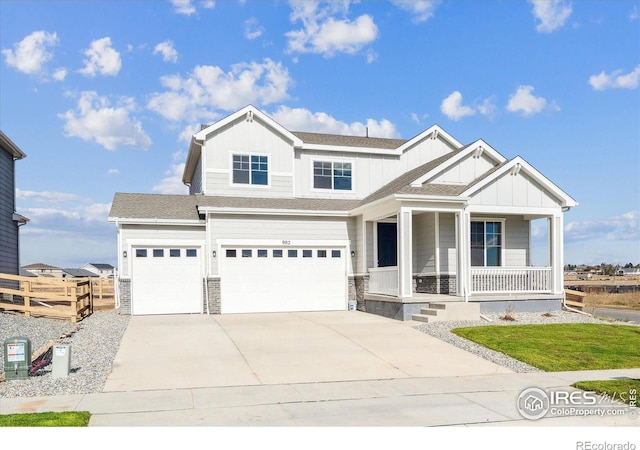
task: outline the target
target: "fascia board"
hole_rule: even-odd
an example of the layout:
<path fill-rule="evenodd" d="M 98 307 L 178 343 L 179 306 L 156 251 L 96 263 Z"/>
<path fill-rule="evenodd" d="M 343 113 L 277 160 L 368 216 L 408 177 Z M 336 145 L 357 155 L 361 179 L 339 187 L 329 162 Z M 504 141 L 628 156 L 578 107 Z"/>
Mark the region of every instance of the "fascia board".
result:
<path fill-rule="evenodd" d="M 421 133 L 408 141 L 401 146 L 397 149 L 401 154 L 408 149 L 424 139 L 435 131 L 439 132 L 438 133 L 438 138 L 448 142 L 458 149 L 462 148 L 463 144 L 437 125 L 433 125 L 426 130 Z"/>
<path fill-rule="evenodd" d="M 108 217 L 108 222 L 113 223 L 121 224 L 148 225 L 176 225 L 199 226 L 205 226 L 205 222 L 202 220 L 193 220 L 171 219 L 145 218 L 128 218 L 112 217 Z"/>
<path fill-rule="evenodd" d="M 416 187 L 420 186 L 441 172 L 449 168 L 454 164 L 464 159 L 481 147 L 482 147 L 484 153 L 485 151 L 490 155 L 493 160 L 500 164 L 506 161 L 506 158 L 481 139 L 479 139 L 466 148 L 445 161 L 437 167 L 433 169 L 411 183 L 411 186 Z"/>
<path fill-rule="evenodd" d="M 289 216 L 310 216 L 343 217 L 349 216 L 349 211 L 333 211 L 311 210 L 279 209 L 247 208 L 212 207 L 199 207 L 199 213 L 226 214 L 266 215 Z"/>

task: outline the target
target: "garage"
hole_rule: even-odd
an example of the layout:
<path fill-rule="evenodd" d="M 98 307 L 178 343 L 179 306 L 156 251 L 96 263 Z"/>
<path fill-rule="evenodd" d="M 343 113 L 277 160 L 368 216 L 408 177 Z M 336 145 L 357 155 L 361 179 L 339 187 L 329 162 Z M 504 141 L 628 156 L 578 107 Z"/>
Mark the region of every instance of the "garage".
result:
<path fill-rule="evenodd" d="M 132 262 L 132 314 L 139 315 L 193 313 L 202 313 L 203 304 L 202 251 L 200 247 L 160 246 L 140 246 L 132 248 L 133 255 Z"/>
<path fill-rule="evenodd" d="M 221 286 L 221 313 L 232 313 L 347 310 L 346 248 L 318 246 L 298 247 L 238 246 L 222 246 L 220 264 Z"/>

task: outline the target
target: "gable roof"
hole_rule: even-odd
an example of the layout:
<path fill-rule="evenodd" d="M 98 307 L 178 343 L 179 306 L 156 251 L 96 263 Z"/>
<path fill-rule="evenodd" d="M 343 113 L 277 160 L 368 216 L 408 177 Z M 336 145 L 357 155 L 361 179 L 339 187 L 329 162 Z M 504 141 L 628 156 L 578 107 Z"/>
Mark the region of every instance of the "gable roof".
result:
<path fill-rule="evenodd" d="M 6 134 L 0 130 L 0 147 L 12 155 L 14 159 L 22 159 L 26 157 L 26 154 L 22 152 L 18 146 L 6 136 Z"/>
<path fill-rule="evenodd" d="M 88 263 L 84 265 L 86 266 L 88 265 L 92 266 L 97 269 L 102 270 L 110 270 L 114 269 L 114 266 L 110 265 L 112 264 L 102 263 Z"/>
<path fill-rule="evenodd" d="M 114 197 L 109 215 L 109 221 L 115 222 L 120 219 L 135 219 L 152 221 L 160 219 L 164 220 L 187 221 L 199 221 L 200 219 L 197 208 L 196 199 L 195 195 L 142 194 L 141 194 L 116 193 Z"/>
<path fill-rule="evenodd" d="M 62 270 L 61 268 L 54 266 L 49 265 L 42 263 L 33 263 L 35 264 L 26 265 L 21 267 L 26 270 L 32 269 L 33 270 L 51 269 L 58 270 Z"/>
<path fill-rule="evenodd" d="M 89 277 L 96 277 L 96 274 L 85 269 L 64 268 L 63 271 L 72 277 L 76 278 Z"/>
<path fill-rule="evenodd" d="M 303 147 L 309 144 L 327 146 L 350 147 L 366 148 L 387 149 L 392 150 L 400 147 L 408 141 L 401 139 L 381 138 L 364 136 L 342 135 L 294 131 L 293 134 L 301 139 L 303 143 Z"/>

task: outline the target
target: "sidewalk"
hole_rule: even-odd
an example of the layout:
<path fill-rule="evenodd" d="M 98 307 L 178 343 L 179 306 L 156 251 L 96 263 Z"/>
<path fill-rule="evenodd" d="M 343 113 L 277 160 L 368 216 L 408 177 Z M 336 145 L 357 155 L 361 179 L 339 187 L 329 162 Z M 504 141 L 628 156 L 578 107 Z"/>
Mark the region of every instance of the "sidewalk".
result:
<path fill-rule="evenodd" d="M 519 395 L 525 388 L 536 387 L 546 390 L 564 390 L 577 381 L 611 379 L 626 377 L 640 378 L 640 369 L 621 370 L 465 376 L 260 385 L 224 387 L 152 390 L 30 398 L 0 398 L 0 414 L 52 411 L 91 411 L 91 427 L 146 427 L 219 426 L 223 427 L 270 426 L 396 427 L 414 426 L 640 426 L 640 419 L 625 407 L 624 415 L 545 417 L 536 421 L 524 419 L 517 410 L 516 402 Z M 607 402 L 601 407 L 609 411 L 620 408 L 620 404 Z"/>

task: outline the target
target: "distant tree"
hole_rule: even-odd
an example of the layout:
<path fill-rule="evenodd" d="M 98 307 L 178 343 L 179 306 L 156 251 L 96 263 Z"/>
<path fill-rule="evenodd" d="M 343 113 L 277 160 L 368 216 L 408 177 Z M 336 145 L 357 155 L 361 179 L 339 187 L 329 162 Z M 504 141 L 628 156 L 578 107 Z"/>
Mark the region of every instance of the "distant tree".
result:
<path fill-rule="evenodd" d="M 624 267 L 625 268 L 632 268 L 635 266 L 631 263 L 627 263 Z"/>

